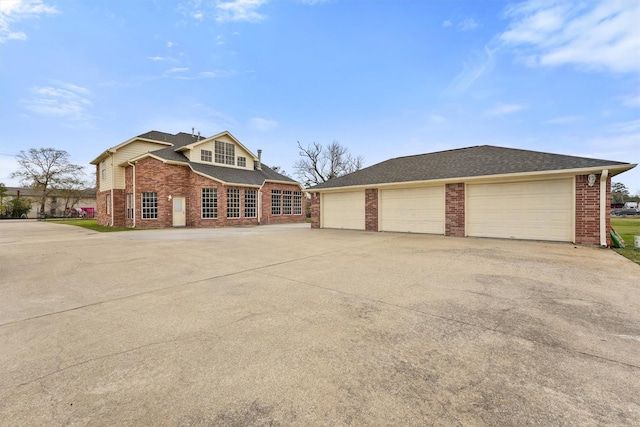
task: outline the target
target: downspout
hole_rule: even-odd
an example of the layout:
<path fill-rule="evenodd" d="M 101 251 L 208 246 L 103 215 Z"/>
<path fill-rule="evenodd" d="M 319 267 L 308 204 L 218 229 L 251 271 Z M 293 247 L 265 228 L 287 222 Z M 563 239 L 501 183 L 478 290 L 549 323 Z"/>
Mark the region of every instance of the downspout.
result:
<path fill-rule="evenodd" d="M 110 194 L 111 213 L 110 211 L 111 219 L 111 227 L 115 226 L 114 225 L 114 217 L 115 209 L 114 210 L 115 203 L 114 196 L 115 176 L 114 163 L 113 159 L 113 155 L 111 155 L 111 167 L 112 171 L 111 182 L 112 180 Z"/>
<path fill-rule="evenodd" d="M 136 228 L 136 174 L 135 163 L 131 163 L 130 161 L 126 162 L 131 166 L 132 166 L 132 173 L 133 177 L 132 181 L 133 187 L 132 207 L 133 211 L 133 228 Z"/>
<path fill-rule="evenodd" d="M 603 170 L 601 175 L 600 182 L 600 247 L 607 247 L 607 234 L 608 230 L 606 228 L 606 213 L 609 208 L 606 204 L 607 198 L 607 186 L 608 170 Z"/>
<path fill-rule="evenodd" d="M 258 189 L 257 194 L 257 205 L 258 203 L 257 209 L 257 213 L 258 225 L 261 225 L 262 211 L 262 204 L 263 206 L 262 199 L 262 189 L 264 186 L 264 182 L 263 185 Z"/>

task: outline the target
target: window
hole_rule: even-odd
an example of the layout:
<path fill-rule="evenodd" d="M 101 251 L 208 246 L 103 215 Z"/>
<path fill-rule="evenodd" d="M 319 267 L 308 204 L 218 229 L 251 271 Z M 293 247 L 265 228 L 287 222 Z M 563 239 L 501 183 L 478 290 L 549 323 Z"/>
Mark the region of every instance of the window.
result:
<path fill-rule="evenodd" d="M 126 196 L 126 218 L 129 219 L 133 219 L 134 217 L 134 197 L 133 193 L 127 193 Z"/>
<path fill-rule="evenodd" d="M 244 205 L 245 209 L 245 214 L 243 215 L 247 218 L 256 218 L 256 190 L 251 190 L 247 189 L 245 192 L 245 201 Z"/>
<path fill-rule="evenodd" d="M 100 165 L 101 165 L 101 180 L 104 181 L 106 180 L 106 161 L 103 160 Z"/>
<path fill-rule="evenodd" d="M 293 193 L 294 198 L 293 201 L 293 214 L 296 215 L 301 215 L 302 213 L 302 193 L 303 192 L 297 191 Z"/>
<path fill-rule="evenodd" d="M 111 214 L 111 194 L 107 194 L 106 197 L 106 206 L 107 214 Z"/>
<path fill-rule="evenodd" d="M 291 215 L 292 211 L 292 191 L 286 190 L 284 191 L 283 192 L 283 212 L 281 212 L 285 215 Z"/>
<path fill-rule="evenodd" d="M 242 167 L 246 167 L 246 157 L 238 157 L 237 160 L 237 166 Z"/>
<path fill-rule="evenodd" d="M 215 162 L 218 163 L 231 165 L 235 165 L 235 148 L 234 144 L 230 143 L 226 143 L 222 141 L 215 141 Z"/>
<path fill-rule="evenodd" d="M 227 218 L 240 218 L 240 190 L 236 188 L 228 188 L 227 191 Z"/>
<path fill-rule="evenodd" d="M 142 192 L 142 219 L 158 219 L 158 203 L 157 192 Z"/>
<path fill-rule="evenodd" d="M 201 152 L 201 161 L 208 162 L 212 162 L 212 151 L 202 149 Z"/>
<path fill-rule="evenodd" d="M 217 218 L 218 214 L 217 208 L 218 208 L 217 192 L 217 188 L 202 188 L 201 193 L 202 218 Z"/>
<path fill-rule="evenodd" d="M 272 215 L 281 215 L 281 190 L 272 190 L 271 200 L 272 208 Z"/>

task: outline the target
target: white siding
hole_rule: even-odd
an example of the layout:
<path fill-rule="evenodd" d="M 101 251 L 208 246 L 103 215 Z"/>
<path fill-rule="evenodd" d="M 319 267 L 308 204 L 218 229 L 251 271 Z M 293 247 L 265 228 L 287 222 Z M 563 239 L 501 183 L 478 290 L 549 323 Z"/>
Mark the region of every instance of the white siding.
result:
<path fill-rule="evenodd" d="M 386 189 L 380 191 L 379 224 L 380 231 L 412 232 L 419 233 L 445 234 L 445 198 L 444 186 L 397 189 Z"/>
<path fill-rule="evenodd" d="M 335 228 L 365 230 L 365 191 L 351 191 L 353 192 L 331 193 L 326 193 L 322 195 L 321 206 L 321 219 L 323 228 Z"/>
<path fill-rule="evenodd" d="M 466 232 L 467 236 L 559 241 L 573 241 L 574 194 L 573 179 L 558 179 L 556 180 L 486 184 L 469 184 L 466 189 Z"/>

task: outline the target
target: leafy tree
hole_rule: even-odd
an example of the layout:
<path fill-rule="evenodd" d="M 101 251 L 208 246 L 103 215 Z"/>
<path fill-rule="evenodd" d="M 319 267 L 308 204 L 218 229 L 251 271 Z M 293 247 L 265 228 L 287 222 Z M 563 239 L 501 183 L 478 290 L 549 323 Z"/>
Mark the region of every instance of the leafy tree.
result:
<path fill-rule="evenodd" d="M 19 218 L 27 215 L 30 211 L 32 206 L 30 198 L 25 197 L 17 197 L 7 202 L 5 206 L 5 216 L 9 218 Z"/>
<path fill-rule="evenodd" d="M 625 202 L 629 197 L 629 191 L 627 187 L 623 183 L 617 182 L 612 182 L 611 188 L 612 202 L 617 204 L 621 204 Z"/>
<path fill-rule="evenodd" d="M 7 189 L 4 183 L 0 183 L 0 216 L 4 216 L 5 214 L 5 207 L 4 198 L 7 197 Z"/>
<path fill-rule="evenodd" d="M 33 188 L 40 193 L 40 207 L 39 211 L 42 216 L 45 212 L 45 205 L 47 197 L 56 191 L 75 186 L 78 182 L 82 181 L 84 175 L 83 167 L 70 162 L 69 155 L 66 151 L 52 148 L 44 148 L 36 149 L 32 148 L 26 153 L 22 150 L 17 156 L 17 161 L 22 168 L 11 174 L 11 178 L 19 178 L 22 185 L 29 186 Z"/>
<path fill-rule="evenodd" d="M 298 147 L 301 158 L 293 165 L 297 176 L 307 187 L 325 182 L 332 179 L 354 172 L 362 168 L 365 159 L 361 156 L 354 157 L 349 153 L 348 149 L 336 141 L 325 147 L 320 144 L 315 142 L 304 148 L 298 140 Z"/>

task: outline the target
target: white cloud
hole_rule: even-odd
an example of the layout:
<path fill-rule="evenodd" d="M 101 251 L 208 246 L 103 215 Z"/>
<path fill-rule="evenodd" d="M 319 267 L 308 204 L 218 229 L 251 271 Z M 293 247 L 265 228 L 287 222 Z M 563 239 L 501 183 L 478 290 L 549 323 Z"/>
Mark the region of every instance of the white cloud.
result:
<path fill-rule="evenodd" d="M 87 89 L 76 85 L 65 83 L 60 83 L 56 86 L 36 86 L 31 88 L 31 97 L 21 101 L 27 110 L 40 115 L 51 117 L 64 117 L 73 120 L 84 120 L 87 118 L 86 111 L 92 104 L 88 97 L 92 93 Z"/>
<path fill-rule="evenodd" d="M 181 73 L 189 71 L 189 68 L 187 67 L 174 67 L 167 70 L 166 73 Z"/>
<path fill-rule="evenodd" d="M 240 21 L 253 22 L 258 22 L 264 19 L 266 17 L 258 12 L 258 10 L 263 4 L 267 3 L 267 0 L 230 0 L 228 1 L 218 1 L 216 5 L 217 13 L 216 21 L 221 22 L 236 22 Z"/>
<path fill-rule="evenodd" d="M 635 93 L 637 94 L 631 94 L 620 97 L 622 104 L 628 107 L 640 107 L 640 93 Z"/>
<path fill-rule="evenodd" d="M 170 57 L 165 57 L 159 56 L 155 55 L 157 56 L 152 56 L 147 58 L 155 62 L 161 62 L 166 61 L 175 62 L 175 59 Z"/>
<path fill-rule="evenodd" d="M 224 39 L 222 35 L 218 35 L 217 37 L 216 35 L 216 45 L 223 45 L 225 44 Z"/>
<path fill-rule="evenodd" d="M 0 0 L 0 43 L 10 40 L 27 40 L 27 35 L 22 31 L 14 31 L 11 27 L 19 21 L 30 18 L 36 18 L 41 15 L 58 13 L 57 9 L 53 6 L 46 5 L 42 0 Z"/>
<path fill-rule="evenodd" d="M 434 123 L 441 123 L 446 121 L 446 119 L 444 116 L 436 114 L 432 114 L 429 116 L 429 120 Z"/>
<path fill-rule="evenodd" d="M 168 41 L 166 45 L 168 47 L 166 48 L 171 48 L 176 45 L 174 42 L 170 41 Z"/>
<path fill-rule="evenodd" d="M 518 104 L 498 104 L 497 106 L 491 109 L 486 111 L 487 114 L 493 116 L 502 116 L 515 113 L 524 110 L 528 108 L 528 105 Z"/>
<path fill-rule="evenodd" d="M 442 24 L 442 26 L 446 28 L 447 27 L 451 27 L 452 25 L 452 21 L 450 20 L 445 20 Z"/>
<path fill-rule="evenodd" d="M 193 18 L 197 20 L 202 20 L 204 16 L 204 14 L 202 12 L 198 11 L 199 12 L 194 12 L 192 15 Z"/>
<path fill-rule="evenodd" d="M 640 10 L 640 2 L 633 0 L 602 0 L 586 2 L 578 2 L 567 0 L 544 1 L 540 0 L 528 0 L 506 9 L 506 17 L 511 19 L 508 29 L 498 37 L 506 45 L 518 48 L 526 64 L 532 66 L 556 66 L 568 64 L 600 71 L 604 70 L 621 73 L 640 71 Z"/>
<path fill-rule="evenodd" d="M 476 53 L 473 59 L 468 63 L 464 63 L 463 70 L 456 76 L 447 89 L 446 92 L 456 95 L 459 95 L 465 92 L 478 79 L 492 68 L 494 63 L 494 51 L 485 46 L 483 53 Z"/>
<path fill-rule="evenodd" d="M 457 29 L 461 31 L 468 31 L 474 29 L 478 27 L 478 22 L 471 18 L 467 18 L 462 21 L 457 25 Z"/>
<path fill-rule="evenodd" d="M 265 119 L 266 118 L 255 117 L 250 120 L 250 126 L 254 129 L 260 131 L 268 131 L 277 127 L 278 123 L 277 121 Z"/>
<path fill-rule="evenodd" d="M 574 115 L 572 116 L 565 116 L 557 117 L 547 120 L 541 123 L 548 124 L 559 124 L 557 125 L 570 124 L 575 123 L 583 120 L 584 118 L 585 117 Z"/>

